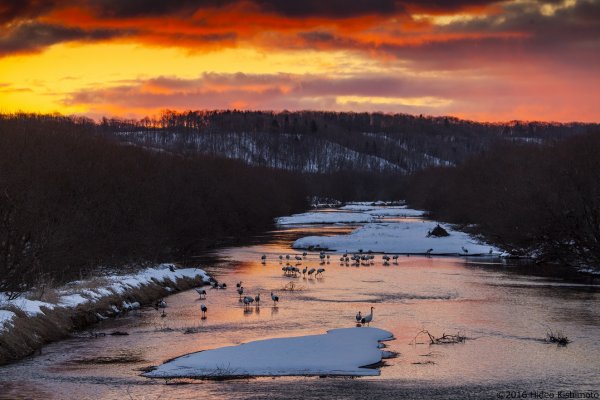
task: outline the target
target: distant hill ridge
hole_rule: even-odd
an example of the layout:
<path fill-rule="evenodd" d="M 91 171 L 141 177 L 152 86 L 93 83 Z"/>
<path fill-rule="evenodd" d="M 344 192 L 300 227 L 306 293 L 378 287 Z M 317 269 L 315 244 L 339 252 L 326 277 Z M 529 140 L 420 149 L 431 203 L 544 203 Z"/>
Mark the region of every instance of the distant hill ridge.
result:
<path fill-rule="evenodd" d="M 434 117 L 397 114 L 305 111 L 291 112 L 245 111 L 197 111 L 181 112 L 165 111 L 159 118 L 138 120 L 103 119 L 100 124 L 104 133 L 121 142 L 154 150 L 182 154 L 201 153 L 242 160 L 251 165 L 265 166 L 299 172 L 326 173 L 343 170 L 353 170 L 409 174 L 429 166 L 456 165 L 469 156 L 483 152 L 496 142 L 507 141 L 541 144 L 555 142 L 599 128 L 600 124 L 537 122 L 481 123 L 450 117 Z"/>

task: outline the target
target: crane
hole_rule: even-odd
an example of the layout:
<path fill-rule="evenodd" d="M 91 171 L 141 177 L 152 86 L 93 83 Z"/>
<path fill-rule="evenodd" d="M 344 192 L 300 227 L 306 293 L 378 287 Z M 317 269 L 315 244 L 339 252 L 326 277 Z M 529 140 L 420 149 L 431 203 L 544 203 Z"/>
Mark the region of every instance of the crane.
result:
<path fill-rule="evenodd" d="M 362 316 L 361 311 L 357 311 L 359 312 L 357 313 L 355 318 L 358 325 L 359 323 L 360 325 L 362 318 Z"/>
<path fill-rule="evenodd" d="M 363 318 L 362 317 L 361 323 L 364 324 L 366 324 L 365 323 L 369 325 L 370 323 L 373 319 L 373 313 L 374 307 L 371 307 L 371 312 Z"/>
<path fill-rule="evenodd" d="M 244 307 L 247 308 L 254 302 L 254 298 L 250 296 L 245 296 L 243 299 Z"/>

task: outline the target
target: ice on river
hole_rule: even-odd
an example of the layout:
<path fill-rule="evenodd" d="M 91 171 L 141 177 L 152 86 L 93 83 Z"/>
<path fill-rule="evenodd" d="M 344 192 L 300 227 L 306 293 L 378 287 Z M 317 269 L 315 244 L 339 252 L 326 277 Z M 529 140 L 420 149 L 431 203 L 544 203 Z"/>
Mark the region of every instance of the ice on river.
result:
<path fill-rule="evenodd" d="M 374 222 L 383 217 L 419 217 L 423 215 L 424 211 L 398 207 L 365 206 L 359 205 L 354 209 L 342 207 L 343 211 L 319 212 L 308 212 L 279 218 L 275 221 L 280 225 L 305 224 L 322 224 L 345 223 L 363 223 Z"/>
<path fill-rule="evenodd" d="M 309 224 L 323 224 L 346 223 L 365 223 L 373 221 L 377 218 L 376 217 L 362 212 L 306 212 L 308 213 L 296 214 L 291 216 L 281 217 L 276 220 L 278 225 Z"/>
<path fill-rule="evenodd" d="M 346 328 L 330 330 L 325 334 L 286 338 L 279 338 L 255 341 L 239 345 L 194 353 L 174 359 L 145 374 L 148 377 L 158 378 L 193 377 L 263 376 L 324 375 L 361 376 L 379 375 L 379 370 L 365 367 L 380 362 L 386 353 L 380 349 L 379 342 L 393 339 L 392 333 L 381 329 L 366 327 L 364 328 Z"/>
<path fill-rule="evenodd" d="M 448 226 L 444 226 L 450 236 L 445 237 L 428 237 L 428 232 L 434 229 L 438 223 L 434 221 L 427 221 L 416 220 L 384 223 L 369 223 L 346 235 L 342 235 L 326 237 L 322 236 L 310 236 L 298 239 L 294 242 L 292 247 L 296 249 L 319 248 L 339 251 L 357 252 L 360 248 L 365 252 L 369 251 L 386 253 L 448 255 L 499 255 L 503 253 L 498 249 L 488 245 L 480 243 L 466 233 L 454 230 Z"/>

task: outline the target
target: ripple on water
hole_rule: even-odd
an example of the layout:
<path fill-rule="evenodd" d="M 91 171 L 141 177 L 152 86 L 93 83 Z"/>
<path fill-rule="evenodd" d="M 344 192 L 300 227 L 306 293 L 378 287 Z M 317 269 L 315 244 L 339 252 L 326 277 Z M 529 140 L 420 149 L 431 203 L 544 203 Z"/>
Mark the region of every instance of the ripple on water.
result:
<path fill-rule="evenodd" d="M 267 241 L 241 248 L 223 249 L 206 258 L 218 266 L 211 270 L 218 280 L 231 286 L 226 290 L 208 290 L 207 299 L 200 301 L 194 290 L 173 295 L 167 299 L 166 317 L 152 309 L 144 309 L 115 320 L 106 320 L 94 327 L 96 332 L 128 331 L 128 336 L 71 339 L 49 345 L 37 356 L 0 368 L 0 398 L 114 399 L 125 398 L 287 398 L 317 399 L 333 397 L 389 398 L 391 393 L 416 398 L 465 398 L 475 392 L 482 397 L 509 388 L 566 388 L 600 387 L 599 367 L 600 289 L 597 285 L 573 285 L 571 281 L 538 275 L 538 269 L 525 270 L 496 266 L 487 259 L 483 265 L 457 258 L 413 257 L 403 259 L 400 265 L 384 267 L 379 259 L 372 267 L 349 268 L 332 263 L 328 265 L 323 279 L 290 279 L 282 276 L 278 255 L 295 254 L 289 247 L 291 242 L 307 232 L 297 226 L 293 231 L 273 234 Z M 375 304 L 375 318 L 372 325 L 391 331 L 398 340 L 389 343 L 389 351 L 400 355 L 390 360 L 378 378 L 350 379 L 287 378 L 200 384 L 170 385 L 140 377 L 140 369 L 192 352 L 238 344 L 260 339 L 322 333 L 329 329 L 354 325 L 357 310 L 367 311 Z M 462 332 L 472 339 L 458 345 L 433 346 L 408 344 L 424 328 L 435 334 Z M 240 304 L 234 285 L 243 280 L 247 294 L 262 294 L 264 305 L 244 309 Z M 544 344 L 546 326 L 565 332 L 574 341 L 565 348 Z M 336 233 L 326 227 L 309 227 L 310 234 Z M 200 320 L 199 303 L 207 303 L 208 319 Z M 318 254 L 311 253 L 303 265 L 317 266 Z M 290 281 L 296 282 L 298 290 L 293 292 L 280 290 Z M 273 289 L 281 299 L 275 308 L 268 296 Z M 268 252 L 267 264 L 261 264 L 259 255 Z M 220 255 L 236 262 L 223 261 Z"/>

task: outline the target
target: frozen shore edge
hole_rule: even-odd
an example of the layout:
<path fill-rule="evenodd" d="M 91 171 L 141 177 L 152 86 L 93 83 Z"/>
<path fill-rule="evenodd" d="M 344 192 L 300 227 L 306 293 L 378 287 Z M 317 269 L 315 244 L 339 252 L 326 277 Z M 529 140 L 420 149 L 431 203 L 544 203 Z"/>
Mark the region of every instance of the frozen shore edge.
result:
<path fill-rule="evenodd" d="M 81 330 L 107 318 L 113 318 L 172 294 L 208 284 L 210 278 L 204 270 L 197 268 L 176 269 L 173 264 L 162 264 L 155 267 L 143 269 L 136 273 L 128 275 L 112 275 L 108 277 L 98 278 L 107 282 L 106 286 L 94 287 L 93 280 L 72 283 L 85 289 L 70 290 L 55 303 L 30 300 L 24 297 L 9 301 L 0 293 L 0 331 L 0 365 L 17 361 L 40 350 L 43 345 L 68 337 L 74 331 Z M 65 285 L 60 292 L 65 293 L 69 285 Z"/>

